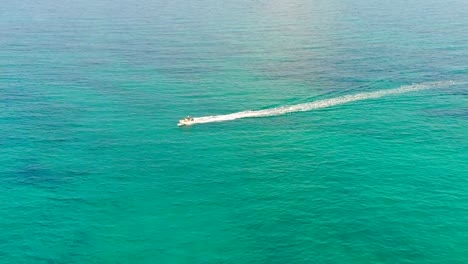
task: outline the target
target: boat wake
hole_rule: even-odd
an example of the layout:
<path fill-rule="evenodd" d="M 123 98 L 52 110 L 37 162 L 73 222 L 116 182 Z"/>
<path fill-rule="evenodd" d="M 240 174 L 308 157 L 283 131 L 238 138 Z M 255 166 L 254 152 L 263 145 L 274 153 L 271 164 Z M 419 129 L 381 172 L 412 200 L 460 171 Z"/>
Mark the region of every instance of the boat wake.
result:
<path fill-rule="evenodd" d="M 192 124 L 199 124 L 217 122 L 222 122 L 245 118 L 263 117 L 276 116 L 294 112 L 299 112 L 308 111 L 325 108 L 348 103 L 357 101 L 380 98 L 385 96 L 394 95 L 440 87 L 444 87 L 459 84 L 459 82 L 451 81 L 439 81 L 437 82 L 429 82 L 402 86 L 398 88 L 371 92 L 365 92 L 356 94 L 348 95 L 305 103 L 293 105 L 283 106 L 275 108 L 260 110 L 251 110 L 222 115 L 218 115 L 199 117 L 195 117 Z"/>

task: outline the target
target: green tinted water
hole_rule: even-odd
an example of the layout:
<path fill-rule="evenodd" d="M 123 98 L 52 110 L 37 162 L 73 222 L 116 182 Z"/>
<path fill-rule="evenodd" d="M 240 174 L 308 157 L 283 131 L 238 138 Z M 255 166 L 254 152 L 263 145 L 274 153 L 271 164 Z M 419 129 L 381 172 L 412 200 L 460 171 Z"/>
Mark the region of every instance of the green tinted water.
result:
<path fill-rule="evenodd" d="M 468 35 L 467 5 L 461 0 L 445 2 L 427 1 L 374 3 L 364 0 L 355 1 L 229 2 L 143 1 L 25 2 L 5 1 L 0 18 L 0 176 L 0 263 L 453 263 L 468 263 L 468 164 L 467 84 L 440 86 L 429 89 L 271 117 L 243 119 L 178 128 L 175 123 L 185 115 L 206 116 L 272 108 L 435 81 L 468 81 Z"/>

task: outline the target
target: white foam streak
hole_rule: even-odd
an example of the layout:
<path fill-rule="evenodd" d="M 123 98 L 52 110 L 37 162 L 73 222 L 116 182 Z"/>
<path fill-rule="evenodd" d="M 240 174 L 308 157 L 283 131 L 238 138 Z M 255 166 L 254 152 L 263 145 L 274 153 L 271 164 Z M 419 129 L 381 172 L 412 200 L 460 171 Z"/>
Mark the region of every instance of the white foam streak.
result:
<path fill-rule="evenodd" d="M 311 102 L 268 109 L 251 111 L 244 111 L 230 114 L 198 117 L 194 118 L 194 124 L 229 121 L 243 118 L 264 117 L 281 115 L 294 112 L 298 112 L 315 110 L 357 101 L 380 98 L 385 96 L 394 95 L 423 90 L 432 88 L 460 84 L 453 81 L 441 81 L 439 82 L 431 82 L 404 86 L 395 89 L 383 90 L 371 92 L 367 92 L 327 99 Z"/>

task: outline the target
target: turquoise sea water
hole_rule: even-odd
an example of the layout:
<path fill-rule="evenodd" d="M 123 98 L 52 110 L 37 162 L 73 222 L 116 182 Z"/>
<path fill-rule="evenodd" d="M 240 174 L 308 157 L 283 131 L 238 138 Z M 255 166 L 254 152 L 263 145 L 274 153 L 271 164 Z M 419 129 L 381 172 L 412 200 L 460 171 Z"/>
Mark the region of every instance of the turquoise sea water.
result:
<path fill-rule="evenodd" d="M 143 0 L 25 1 L 2 0 L 0 12 L 0 263 L 362 263 L 468 263 L 468 28 L 468 5 L 465 0 L 372 1 L 368 0 L 216 1 Z M 184 128 L 176 127 L 177 120 L 188 114 L 198 117 L 228 114 L 251 110 L 276 111 L 287 105 L 309 104 L 322 99 L 330 103 L 321 108 L 270 116 L 201 124 Z M 339 97 L 404 88 L 414 84 L 422 89 L 339 104 Z"/>

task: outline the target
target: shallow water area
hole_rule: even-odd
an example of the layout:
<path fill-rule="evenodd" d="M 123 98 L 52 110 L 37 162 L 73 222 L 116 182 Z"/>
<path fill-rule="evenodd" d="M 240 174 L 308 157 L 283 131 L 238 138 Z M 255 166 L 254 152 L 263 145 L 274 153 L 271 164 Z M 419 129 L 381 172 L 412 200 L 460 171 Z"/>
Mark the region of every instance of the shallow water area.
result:
<path fill-rule="evenodd" d="M 0 10 L 0 239 L 0 263 L 347 263 L 372 263 L 449 264 L 468 263 L 468 164 L 468 41 L 468 6 L 464 0 L 371 1 L 367 0 L 221 1 L 208 0 L 194 1 L 113 1 L 3 0 Z M 195 117 L 196 125 L 177 128 L 177 121 L 188 115 Z"/>

